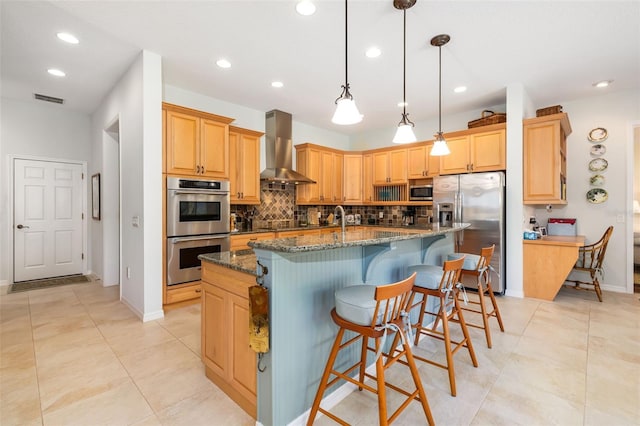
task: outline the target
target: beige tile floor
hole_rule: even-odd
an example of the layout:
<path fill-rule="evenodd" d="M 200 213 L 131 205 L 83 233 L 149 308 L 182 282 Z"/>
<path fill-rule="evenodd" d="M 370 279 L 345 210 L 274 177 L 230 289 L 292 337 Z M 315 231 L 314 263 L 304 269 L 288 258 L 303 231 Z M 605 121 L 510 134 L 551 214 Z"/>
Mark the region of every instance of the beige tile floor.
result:
<path fill-rule="evenodd" d="M 200 359 L 200 310 L 197 304 L 167 312 L 164 319 L 143 323 L 118 301 L 119 287 L 104 288 L 97 282 L 0 296 L 0 425 L 251 425 L 253 421 L 205 377 Z M 593 293 L 562 290 L 554 302 L 502 297 L 498 299 L 506 326 L 506 333 L 500 333 L 496 323 L 492 323 L 493 349 L 487 349 L 482 330 L 471 329 L 480 368 L 473 368 L 466 352 L 455 355 L 458 397 L 450 397 L 446 371 L 424 364 L 418 364 L 436 423 L 445 425 L 640 425 L 640 296 L 605 293 L 604 303 L 597 302 Z M 378 424 L 375 396 L 366 392 L 355 392 L 333 409 L 353 424 L 362 425 Z M 412 403 L 398 419 L 396 425 L 413 425 L 426 423 L 418 403 Z M 440 342 L 422 342 L 415 352 L 441 359 L 443 354 Z M 403 366 L 397 366 L 388 374 L 395 382 L 405 384 L 410 378 Z M 319 418 L 315 424 L 332 424 L 325 418 Z M 390 394 L 390 409 L 397 399 Z"/>

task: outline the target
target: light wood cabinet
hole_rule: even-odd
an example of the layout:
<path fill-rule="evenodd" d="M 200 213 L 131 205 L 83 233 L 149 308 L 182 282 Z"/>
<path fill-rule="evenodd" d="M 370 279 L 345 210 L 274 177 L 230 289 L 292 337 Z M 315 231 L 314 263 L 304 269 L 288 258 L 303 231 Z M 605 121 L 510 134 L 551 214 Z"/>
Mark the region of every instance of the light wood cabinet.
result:
<path fill-rule="evenodd" d="M 360 154 L 344 154 L 344 204 L 362 203 L 364 194 L 363 187 L 363 156 Z"/>
<path fill-rule="evenodd" d="M 372 203 L 373 201 L 374 188 L 373 185 L 373 154 L 363 154 L 363 203 Z"/>
<path fill-rule="evenodd" d="M 263 133 L 233 126 L 229 126 L 229 154 L 230 160 L 229 164 L 230 180 L 230 200 L 232 204 L 260 204 L 260 139 Z"/>
<path fill-rule="evenodd" d="M 389 184 L 398 183 L 402 184 L 407 182 L 407 148 L 397 149 L 381 151 L 373 153 L 373 184 Z"/>
<path fill-rule="evenodd" d="M 255 285 L 255 276 L 207 262 L 203 262 L 202 279 L 203 295 L 201 305 L 201 357 L 205 367 L 206 376 L 212 381 L 252 417 L 256 419 L 257 355 L 249 346 L 249 311 L 248 288 Z"/>
<path fill-rule="evenodd" d="M 296 200 L 297 204 L 330 204 L 341 203 L 343 200 L 343 182 L 344 156 L 342 152 L 319 146 L 310 144 L 296 145 L 297 171 L 317 182 L 313 184 L 298 185 L 296 188 L 297 194 Z"/>
<path fill-rule="evenodd" d="M 475 172 L 506 170 L 506 126 L 502 124 L 489 126 L 483 127 L 481 131 L 474 129 L 446 134 L 445 138 L 451 152 L 449 155 L 440 157 L 439 175 Z"/>
<path fill-rule="evenodd" d="M 198 281 L 173 286 L 169 286 L 166 291 L 166 297 L 165 304 L 173 304 L 187 301 L 200 298 L 201 294 L 201 283 Z"/>
<path fill-rule="evenodd" d="M 248 249 L 252 248 L 247 244 L 251 241 L 254 241 L 268 239 L 272 239 L 276 238 L 275 232 L 262 232 L 258 233 L 249 233 L 237 234 L 231 235 L 230 240 L 230 250 L 235 251 Z"/>
<path fill-rule="evenodd" d="M 166 115 L 166 151 L 165 166 L 167 174 L 203 177 L 225 179 L 229 179 L 229 143 L 228 138 L 229 124 L 233 119 L 206 113 L 178 106 L 164 103 L 163 107 Z"/>
<path fill-rule="evenodd" d="M 430 152 L 433 146 L 433 142 L 426 142 L 420 145 L 407 148 L 407 171 L 408 179 L 421 179 L 427 177 L 433 177 L 439 175 L 440 159 L 438 156 L 431 156 Z"/>
<path fill-rule="evenodd" d="M 567 113 L 552 115 L 523 120 L 523 186 L 523 204 L 566 204 L 566 181 L 567 177 L 566 168 L 567 149 L 566 138 L 572 132 Z"/>

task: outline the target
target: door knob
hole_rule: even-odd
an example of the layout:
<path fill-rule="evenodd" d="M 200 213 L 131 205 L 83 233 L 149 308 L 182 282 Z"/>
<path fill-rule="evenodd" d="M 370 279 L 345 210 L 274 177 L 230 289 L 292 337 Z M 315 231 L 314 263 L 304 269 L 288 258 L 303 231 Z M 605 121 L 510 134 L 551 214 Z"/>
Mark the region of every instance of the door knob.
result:
<path fill-rule="evenodd" d="M 21 224 L 18 224 L 17 227 L 18 229 L 29 228 L 29 226 L 25 226 Z"/>

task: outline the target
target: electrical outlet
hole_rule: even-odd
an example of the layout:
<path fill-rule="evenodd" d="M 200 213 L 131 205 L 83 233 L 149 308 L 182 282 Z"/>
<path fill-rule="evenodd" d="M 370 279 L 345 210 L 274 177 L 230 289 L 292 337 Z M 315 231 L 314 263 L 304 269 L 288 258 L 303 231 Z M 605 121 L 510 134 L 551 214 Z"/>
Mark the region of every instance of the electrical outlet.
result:
<path fill-rule="evenodd" d="M 535 217 L 530 217 L 529 220 L 529 224 L 535 224 L 537 222 Z"/>
<path fill-rule="evenodd" d="M 130 267 L 126 267 L 126 275 L 127 279 L 130 279 L 131 277 L 131 269 Z"/>
<path fill-rule="evenodd" d="M 379 219 L 383 219 L 384 218 L 384 214 L 381 210 L 381 212 L 379 212 Z"/>
<path fill-rule="evenodd" d="M 619 223 L 623 223 L 625 222 L 625 218 L 624 214 L 618 214 L 616 217 L 616 222 Z"/>

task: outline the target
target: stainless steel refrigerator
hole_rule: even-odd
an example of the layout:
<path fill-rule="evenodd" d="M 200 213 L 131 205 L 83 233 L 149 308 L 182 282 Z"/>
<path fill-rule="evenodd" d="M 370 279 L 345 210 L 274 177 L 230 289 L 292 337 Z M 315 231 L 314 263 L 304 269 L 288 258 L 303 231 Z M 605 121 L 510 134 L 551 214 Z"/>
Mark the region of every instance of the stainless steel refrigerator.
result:
<path fill-rule="evenodd" d="M 505 286 L 505 177 L 503 172 L 489 172 L 433 177 L 433 199 L 434 221 L 440 221 L 441 225 L 448 226 L 451 221 L 470 223 L 470 227 L 456 234 L 456 252 L 480 254 L 481 248 L 495 244 L 495 249 L 491 264 L 494 270 L 491 277 L 492 287 L 495 293 L 504 293 Z M 465 287 L 477 288 L 475 281 L 466 276 L 464 282 Z"/>

